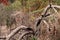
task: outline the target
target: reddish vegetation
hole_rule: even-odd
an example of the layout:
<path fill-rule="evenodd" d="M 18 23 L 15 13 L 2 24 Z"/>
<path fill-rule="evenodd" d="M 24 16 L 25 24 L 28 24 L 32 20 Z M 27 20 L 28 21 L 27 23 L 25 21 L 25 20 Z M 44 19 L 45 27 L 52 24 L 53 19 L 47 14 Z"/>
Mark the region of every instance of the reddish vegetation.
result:
<path fill-rule="evenodd" d="M 8 0 L 0 0 L 0 3 L 3 3 L 4 5 L 8 5 Z"/>

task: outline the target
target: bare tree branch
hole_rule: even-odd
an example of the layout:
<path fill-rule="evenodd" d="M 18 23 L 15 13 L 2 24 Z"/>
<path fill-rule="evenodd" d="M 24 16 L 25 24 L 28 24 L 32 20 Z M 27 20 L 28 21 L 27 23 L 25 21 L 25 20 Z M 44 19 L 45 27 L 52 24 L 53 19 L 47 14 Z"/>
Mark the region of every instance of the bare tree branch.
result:
<path fill-rule="evenodd" d="M 56 5 L 53 5 L 53 7 L 58 8 L 60 9 L 60 6 Z"/>
<path fill-rule="evenodd" d="M 21 38 L 28 34 L 32 34 L 33 36 L 33 32 L 29 31 L 28 32 L 24 32 L 19 38 L 18 40 L 19 40 L 23 39 Z"/>
<path fill-rule="evenodd" d="M 43 14 L 47 12 L 48 10 L 49 7 L 50 9 L 50 5 L 48 5 L 44 10 L 42 13 Z"/>
<path fill-rule="evenodd" d="M 54 7 L 52 4 L 52 8 L 55 12 L 56 13 L 58 14 L 58 12 Z"/>
<path fill-rule="evenodd" d="M 49 7 L 49 4 L 44 10 L 42 13 L 42 14 L 46 12 Z M 39 17 L 35 20 L 41 19 L 41 17 Z"/>
<path fill-rule="evenodd" d="M 6 35 L 6 40 L 8 40 L 18 32 L 16 31 L 18 31 L 22 28 L 26 28 L 28 27 L 22 25 L 18 27 L 14 30 L 7 36 Z"/>

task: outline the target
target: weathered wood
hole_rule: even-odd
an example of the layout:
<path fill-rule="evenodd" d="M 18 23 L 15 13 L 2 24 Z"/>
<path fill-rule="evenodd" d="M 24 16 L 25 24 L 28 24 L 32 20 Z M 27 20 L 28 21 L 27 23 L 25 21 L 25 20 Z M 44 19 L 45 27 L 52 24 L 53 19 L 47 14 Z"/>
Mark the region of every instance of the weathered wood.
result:
<path fill-rule="evenodd" d="M 60 6 L 56 5 L 51 5 L 54 7 L 60 9 Z"/>
<path fill-rule="evenodd" d="M 16 31 L 18 31 L 22 28 L 26 28 L 28 27 L 22 25 L 18 27 L 14 30 L 8 35 L 6 36 L 6 40 L 8 40 L 18 32 Z"/>
<path fill-rule="evenodd" d="M 20 36 L 18 40 L 21 40 L 22 38 L 23 37 L 29 34 L 29 35 L 32 34 L 31 37 L 33 34 L 34 33 L 30 31 L 26 31 L 28 32 L 25 32 Z"/>

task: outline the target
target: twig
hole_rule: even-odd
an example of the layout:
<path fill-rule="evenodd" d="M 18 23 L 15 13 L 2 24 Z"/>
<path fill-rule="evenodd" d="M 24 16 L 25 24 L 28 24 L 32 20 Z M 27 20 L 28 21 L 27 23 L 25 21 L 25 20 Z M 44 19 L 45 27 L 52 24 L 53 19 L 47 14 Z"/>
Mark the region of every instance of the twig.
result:
<path fill-rule="evenodd" d="M 43 7 L 41 10 L 37 10 L 32 12 L 29 12 L 29 14 L 40 12 L 45 9 Z"/>
<path fill-rule="evenodd" d="M 49 24 L 44 20 L 43 21 L 47 26 L 47 28 L 49 28 Z"/>

